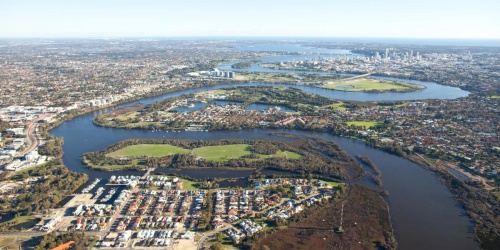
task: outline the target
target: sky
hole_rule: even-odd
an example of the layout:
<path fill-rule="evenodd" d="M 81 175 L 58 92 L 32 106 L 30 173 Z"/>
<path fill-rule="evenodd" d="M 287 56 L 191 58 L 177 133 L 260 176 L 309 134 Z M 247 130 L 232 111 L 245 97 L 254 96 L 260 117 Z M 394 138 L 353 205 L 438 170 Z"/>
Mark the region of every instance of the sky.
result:
<path fill-rule="evenodd" d="M 0 38 L 59 37 L 223 37 L 361 37 L 388 38 L 454 38 L 477 39 L 500 39 L 500 0 L 343 0 L 250 0 L 246 1 L 232 0 L 52 0 L 0 0 Z"/>

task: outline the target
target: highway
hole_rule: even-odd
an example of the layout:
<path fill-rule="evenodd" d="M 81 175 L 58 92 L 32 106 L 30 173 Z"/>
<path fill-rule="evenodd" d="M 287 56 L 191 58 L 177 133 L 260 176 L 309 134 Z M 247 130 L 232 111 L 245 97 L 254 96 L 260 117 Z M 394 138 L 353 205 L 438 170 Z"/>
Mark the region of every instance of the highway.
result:
<path fill-rule="evenodd" d="M 27 145 L 28 145 L 23 151 L 19 152 L 20 157 L 21 156 L 34 150 L 37 149 L 41 142 L 40 138 L 38 133 L 36 132 L 39 125 L 38 121 L 42 120 L 52 115 L 48 114 L 43 114 L 38 117 L 38 118 L 31 121 L 27 124 L 26 133 Z"/>

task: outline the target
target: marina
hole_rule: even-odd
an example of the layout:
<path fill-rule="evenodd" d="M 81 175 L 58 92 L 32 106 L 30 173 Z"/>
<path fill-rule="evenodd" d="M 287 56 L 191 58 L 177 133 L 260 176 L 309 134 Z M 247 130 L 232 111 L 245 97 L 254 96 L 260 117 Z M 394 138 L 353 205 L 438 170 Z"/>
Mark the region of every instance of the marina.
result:
<path fill-rule="evenodd" d="M 82 189 L 81 193 L 89 193 L 101 180 L 100 178 L 96 178 L 95 180 L 86 187 L 83 189 Z"/>

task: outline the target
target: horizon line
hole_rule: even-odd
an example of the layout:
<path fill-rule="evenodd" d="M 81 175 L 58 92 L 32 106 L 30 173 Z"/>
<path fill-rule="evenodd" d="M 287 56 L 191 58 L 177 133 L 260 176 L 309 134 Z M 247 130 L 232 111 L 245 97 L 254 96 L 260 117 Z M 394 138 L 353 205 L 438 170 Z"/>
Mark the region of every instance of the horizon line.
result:
<path fill-rule="evenodd" d="M 482 37 L 478 38 L 460 37 L 389 37 L 373 37 L 341 36 L 248 36 L 240 35 L 218 36 L 192 35 L 155 35 L 139 36 L 131 35 L 117 36 L 113 35 L 109 36 L 103 36 L 99 35 L 93 36 L 87 36 L 83 35 L 81 36 L 0 36 L 0 39 L 129 39 L 133 38 L 137 39 L 158 38 L 290 38 L 313 39 L 382 39 L 410 39 L 421 40 L 425 39 L 440 40 L 485 40 L 500 41 L 500 37 L 496 38 L 486 38 Z"/>

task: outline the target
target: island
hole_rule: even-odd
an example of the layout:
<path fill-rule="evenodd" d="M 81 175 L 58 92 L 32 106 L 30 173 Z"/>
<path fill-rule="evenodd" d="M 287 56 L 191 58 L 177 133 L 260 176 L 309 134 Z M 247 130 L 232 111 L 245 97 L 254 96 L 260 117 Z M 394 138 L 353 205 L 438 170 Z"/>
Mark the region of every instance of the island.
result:
<path fill-rule="evenodd" d="M 316 138 L 300 138 L 302 139 L 290 142 L 275 140 L 261 139 L 241 140 L 243 139 L 197 141 L 189 140 L 145 139 L 135 139 L 125 140 L 112 145 L 101 151 L 85 153 L 81 160 L 90 168 L 109 171 L 124 169 L 141 169 L 145 170 L 151 168 L 181 169 L 186 168 L 216 168 L 238 170 L 252 170 L 259 171 L 270 169 L 290 172 L 304 176 L 316 176 L 336 180 L 356 179 L 363 171 L 359 164 L 336 143 Z"/>

